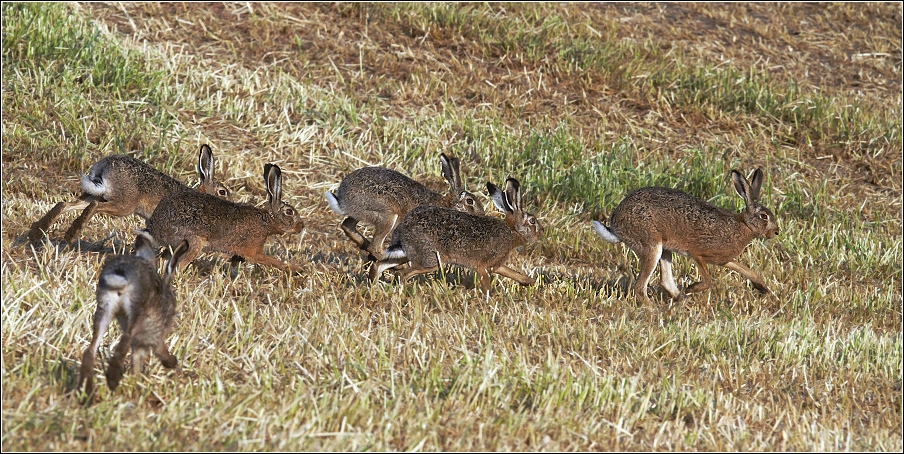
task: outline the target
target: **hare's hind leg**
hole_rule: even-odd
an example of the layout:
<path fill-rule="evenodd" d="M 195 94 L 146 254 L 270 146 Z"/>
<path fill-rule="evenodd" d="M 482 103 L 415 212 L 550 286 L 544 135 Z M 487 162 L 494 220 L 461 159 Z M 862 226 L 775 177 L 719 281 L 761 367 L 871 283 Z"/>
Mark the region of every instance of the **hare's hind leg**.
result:
<path fill-rule="evenodd" d="M 154 351 L 155 356 L 157 356 L 163 366 L 168 369 L 172 369 L 177 367 L 178 360 L 174 355 L 170 353 L 166 344 L 165 339 L 161 339 L 156 347 Z"/>
<path fill-rule="evenodd" d="M 114 348 L 113 355 L 110 361 L 105 375 L 107 380 L 108 387 L 112 390 L 115 390 L 118 386 L 123 376 L 124 368 L 124 363 L 125 357 L 131 347 L 131 335 L 124 332 L 120 340 Z"/>
<path fill-rule="evenodd" d="M 67 202 L 59 202 L 40 219 L 32 224 L 27 234 L 28 241 L 34 241 L 40 238 L 44 232 L 48 232 L 51 224 L 61 215 L 69 211 L 83 209 L 96 199 L 88 194 L 83 194 L 78 200 Z"/>
<path fill-rule="evenodd" d="M 501 265 L 492 270 L 492 271 L 503 276 L 507 277 L 516 281 L 522 285 L 531 285 L 535 283 L 536 279 L 523 274 L 516 271 L 504 265 Z"/>
<path fill-rule="evenodd" d="M 341 228 L 348 238 L 357 246 L 362 250 L 369 251 L 370 241 L 365 238 L 357 229 L 358 220 L 349 216 L 341 223 Z"/>
<path fill-rule="evenodd" d="M 659 262 L 660 263 L 661 283 L 662 287 L 671 295 L 673 299 L 680 300 L 683 296 L 679 290 L 675 282 L 672 271 L 672 251 L 663 249 Z"/>
<path fill-rule="evenodd" d="M 412 277 L 419 274 L 424 274 L 429 273 L 435 271 L 439 269 L 439 265 L 433 266 L 422 267 L 418 265 L 411 261 L 411 267 L 400 272 L 399 275 L 402 282 L 406 282 Z"/>
<path fill-rule="evenodd" d="M 639 273 L 636 279 L 634 287 L 635 297 L 638 301 L 647 304 L 651 303 L 647 295 L 647 288 L 651 277 L 656 265 L 662 254 L 663 249 L 661 243 L 657 243 L 655 246 L 642 248 L 636 252 L 640 263 Z"/>
<path fill-rule="evenodd" d="M 765 294 L 769 294 L 770 291 L 758 273 L 746 267 L 735 262 L 729 261 L 724 266 L 737 272 L 747 279 L 751 281 L 755 289 Z"/>

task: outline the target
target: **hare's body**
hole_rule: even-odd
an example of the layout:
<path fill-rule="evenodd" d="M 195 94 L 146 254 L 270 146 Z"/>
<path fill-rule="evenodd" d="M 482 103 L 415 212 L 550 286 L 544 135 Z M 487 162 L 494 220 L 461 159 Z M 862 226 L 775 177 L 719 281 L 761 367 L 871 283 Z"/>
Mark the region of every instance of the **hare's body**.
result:
<path fill-rule="evenodd" d="M 593 221 L 594 228 L 603 239 L 613 243 L 622 242 L 637 254 L 640 262 L 640 270 L 634 289 L 637 298 L 647 302 L 646 289 L 658 259 L 661 266 L 661 285 L 674 298 L 682 297 L 671 273 L 672 252 L 694 258 L 702 279 L 687 288 L 688 292 L 697 292 L 710 288 L 711 282 L 707 264 L 725 266 L 738 272 L 751 281 L 756 289 L 768 293 L 768 288 L 758 274 L 733 261 L 753 239 L 759 237 L 771 238 L 779 232 L 774 216 L 769 210 L 758 203 L 759 193 L 763 177 L 762 171 L 757 170 L 753 175 L 751 184 L 735 170 L 732 175 L 736 189 L 747 205 L 743 212 L 736 213 L 714 206 L 677 189 L 658 187 L 646 187 L 631 191 L 613 211 L 608 229 L 599 222 Z"/>
<path fill-rule="evenodd" d="M 342 225 L 342 231 L 361 249 L 367 251 L 376 259 L 382 256 L 384 240 L 395 228 L 404 216 L 415 207 L 422 205 L 433 205 L 446 207 L 474 214 L 484 214 L 484 210 L 472 194 L 464 190 L 457 158 L 449 158 L 444 154 L 440 154 L 442 172 L 450 186 L 450 191 L 446 196 L 438 193 L 397 171 L 380 167 L 366 167 L 354 171 L 344 178 L 335 194 L 327 191 L 325 196 L 331 209 L 338 214 L 347 216 Z M 375 226 L 373 240 L 367 240 L 357 229 L 358 221 Z"/>
<path fill-rule="evenodd" d="M 287 233 L 299 233 L 304 227 L 294 208 L 281 201 L 281 173 L 278 166 L 267 164 L 265 170 L 269 203 L 266 209 L 244 204 L 235 203 L 199 192 L 185 192 L 163 199 L 147 222 L 148 231 L 164 246 L 172 246 L 186 239 L 191 246 L 182 262 L 182 268 L 196 258 L 205 247 L 209 250 L 240 256 L 247 260 L 283 269 L 290 268 L 294 271 L 298 270 L 297 266 L 285 264 L 263 253 L 266 240 L 271 235 Z"/>
<path fill-rule="evenodd" d="M 65 242 L 72 242 L 84 226 L 95 214 L 104 214 L 120 217 L 135 214 L 145 219 L 149 218 L 160 201 L 165 197 L 178 192 L 189 190 L 187 186 L 141 161 L 126 155 L 114 155 L 105 157 L 91 166 L 88 173 L 80 178 L 81 196 L 75 201 L 58 203 L 46 214 L 32 225 L 27 235 L 29 241 L 37 240 L 61 214 L 74 210 L 83 210 L 82 214 L 75 220 L 65 234 Z M 201 182 L 197 190 L 209 193 L 228 199 L 229 194 L 225 187 L 213 179 L 213 158 L 209 146 L 203 145 L 200 150 L 198 171 Z"/>
<path fill-rule="evenodd" d="M 505 220 L 467 213 L 443 207 L 423 205 L 417 207 L 407 214 L 393 232 L 390 245 L 384 253 L 384 259 L 374 264 L 370 276 L 375 281 L 385 269 L 408 262 L 410 267 L 399 274 L 404 281 L 417 274 L 422 274 L 436 270 L 442 261 L 476 269 L 479 278 L 478 289 L 489 290 L 490 273 L 496 273 L 513 279 L 523 285 L 534 284 L 534 279 L 508 268 L 505 264 L 513 249 L 542 237 L 543 230 L 532 215 L 521 211 L 517 179 L 509 178 L 505 195 L 493 185 L 488 183 L 488 188 L 496 206 L 508 214 Z"/>
<path fill-rule="evenodd" d="M 181 244 L 174 252 L 167 266 L 167 270 L 163 277 L 157 274 L 154 240 L 145 232 L 140 232 L 135 244 L 135 255 L 115 255 L 106 260 L 99 277 L 96 291 L 97 305 L 93 319 L 93 338 L 83 355 L 80 369 L 79 388 L 85 382 L 85 392 L 89 395 L 93 392 L 96 351 L 111 321 L 115 318 L 121 327 L 122 336 L 115 348 L 106 373 L 108 386 L 115 391 L 123 375 L 125 355 L 132 349 L 132 373 L 139 373 L 151 351 L 159 358 L 165 368 L 174 368 L 178 361 L 168 350 L 165 341 L 172 328 L 172 324 L 176 309 L 176 301 L 171 285 L 172 272 L 188 247 L 186 243 Z"/>

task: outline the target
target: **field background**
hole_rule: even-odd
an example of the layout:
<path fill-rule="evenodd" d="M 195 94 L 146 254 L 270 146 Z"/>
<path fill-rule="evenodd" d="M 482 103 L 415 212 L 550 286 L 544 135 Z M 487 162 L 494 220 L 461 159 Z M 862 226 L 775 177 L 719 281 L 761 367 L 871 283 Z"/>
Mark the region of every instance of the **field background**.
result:
<path fill-rule="evenodd" d="M 902 4 L 204 4 L 4 4 L 2 8 L 2 448 L 9 450 L 902 450 Z M 305 268 L 297 277 L 246 264 L 232 271 L 223 255 L 204 255 L 174 280 L 181 311 L 169 342 L 182 370 L 167 372 L 154 359 L 146 376 L 128 376 L 114 394 L 101 381 L 97 403 L 85 409 L 72 398 L 81 353 L 88 343 L 97 271 L 108 254 L 130 247 L 140 218 L 96 218 L 73 245 L 59 241 L 75 214 L 62 217 L 45 241 L 24 245 L 20 235 L 55 203 L 76 197 L 78 176 L 102 156 L 125 151 L 193 185 L 196 152 L 202 143 L 212 144 L 218 175 L 241 201 L 263 201 L 262 165 L 270 161 L 283 167 L 285 198 L 303 214 L 306 231 L 270 240 L 268 253 Z M 367 281 L 365 257 L 346 240 L 321 194 L 361 165 L 387 165 L 443 191 L 437 156 L 441 151 L 461 157 L 466 186 L 476 193 L 512 174 L 521 180 L 526 204 L 546 228 L 545 238 L 514 253 L 508 263 L 540 280 L 529 288 L 498 277 L 488 299 L 473 289 L 473 273 L 453 266 L 405 284 Z M 747 174 L 759 166 L 767 173 L 762 202 L 777 214 L 782 233 L 773 240 L 754 240 L 738 260 L 761 273 L 775 295 L 762 297 L 740 275 L 713 267 L 714 288 L 679 303 L 656 297 L 652 307 L 636 306 L 625 292 L 638 267 L 632 251 L 599 240 L 589 222 L 609 213 L 629 189 L 652 184 L 677 187 L 730 210 L 741 209 L 728 175 L 734 167 Z M 677 258 L 675 272 L 681 288 L 697 280 L 697 270 L 688 259 Z M 104 361 L 119 333 L 113 328 L 100 349 Z"/>

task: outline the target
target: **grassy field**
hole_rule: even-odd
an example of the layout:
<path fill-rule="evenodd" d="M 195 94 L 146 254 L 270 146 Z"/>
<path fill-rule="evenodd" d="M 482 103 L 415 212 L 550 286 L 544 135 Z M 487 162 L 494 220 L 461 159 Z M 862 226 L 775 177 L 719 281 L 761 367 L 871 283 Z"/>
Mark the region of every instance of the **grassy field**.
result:
<path fill-rule="evenodd" d="M 2 6 L 2 450 L 856 450 L 901 451 L 902 441 L 902 4 L 820 4 L 25 4 Z M 128 376 L 115 393 L 101 380 L 95 405 L 82 407 L 73 396 L 81 353 L 89 342 L 97 274 L 105 256 L 129 248 L 142 219 L 97 217 L 72 245 L 60 241 L 74 215 L 64 215 L 45 240 L 26 245 L 21 235 L 55 203 L 77 197 L 79 175 L 104 155 L 127 152 L 192 185 L 198 147 L 207 142 L 215 150 L 218 175 L 241 202 L 263 202 L 262 166 L 269 161 L 283 167 L 283 196 L 306 220 L 303 234 L 272 238 L 268 253 L 305 269 L 299 276 L 245 263 L 235 271 L 223 255 L 205 254 L 174 279 L 180 312 L 169 344 L 182 369 L 168 372 L 154 359 L 145 376 Z M 437 190 L 445 190 L 437 156 L 442 152 L 460 157 L 467 188 L 483 195 L 486 180 L 500 185 L 508 174 L 520 178 L 526 206 L 546 228 L 545 238 L 512 254 L 509 266 L 539 279 L 533 287 L 496 277 L 489 298 L 475 291 L 473 271 L 451 266 L 408 283 L 367 281 L 367 258 L 346 239 L 322 195 L 355 168 L 376 164 L 399 170 Z M 766 172 L 762 200 L 778 217 L 780 236 L 752 242 L 738 260 L 761 273 L 774 294 L 763 297 L 735 272 L 713 266 L 714 288 L 677 302 L 656 295 L 651 306 L 638 306 L 626 291 L 638 269 L 631 250 L 599 240 L 589 222 L 609 214 L 629 190 L 648 185 L 674 186 L 731 211 L 742 208 L 728 177 L 732 168 L 747 175 L 758 166 Z M 699 276 L 691 260 L 677 257 L 674 273 L 682 289 Z M 98 358 L 107 360 L 119 330 L 112 328 Z"/>

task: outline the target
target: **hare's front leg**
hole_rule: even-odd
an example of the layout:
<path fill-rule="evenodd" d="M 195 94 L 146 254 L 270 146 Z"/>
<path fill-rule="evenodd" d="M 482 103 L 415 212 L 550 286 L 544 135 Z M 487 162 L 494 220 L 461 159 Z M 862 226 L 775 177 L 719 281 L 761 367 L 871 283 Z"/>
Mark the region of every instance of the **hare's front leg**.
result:
<path fill-rule="evenodd" d="M 737 272 L 747 279 L 751 281 L 755 289 L 765 294 L 771 293 L 758 273 L 738 263 L 730 261 L 723 265 L 726 267 Z"/>
<path fill-rule="evenodd" d="M 385 239 L 397 225 L 400 217 L 396 214 L 392 214 L 391 216 L 382 220 L 375 225 L 374 237 L 368 249 L 371 256 L 377 259 L 383 259 L 383 246 Z"/>
<path fill-rule="evenodd" d="M 693 258 L 697 264 L 701 278 L 699 282 L 694 283 L 687 287 L 687 292 L 690 293 L 700 292 L 710 288 L 712 282 L 707 263 L 702 258 L 694 255 Z"/>

